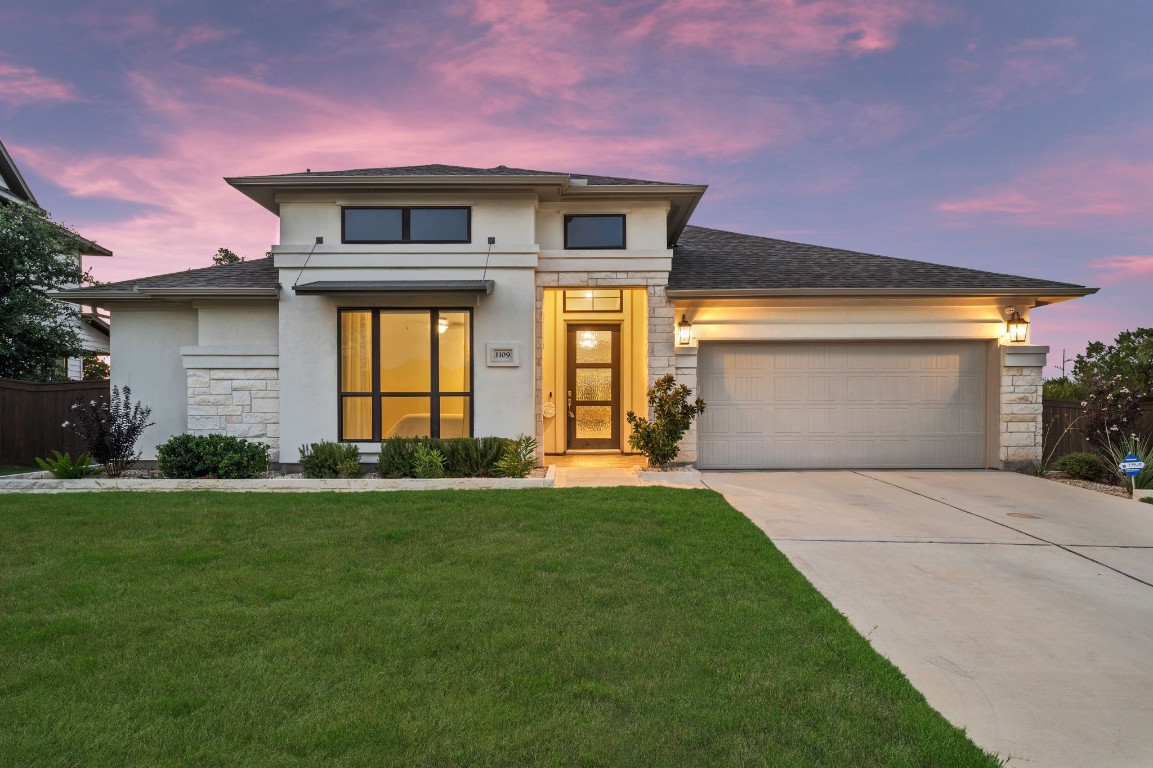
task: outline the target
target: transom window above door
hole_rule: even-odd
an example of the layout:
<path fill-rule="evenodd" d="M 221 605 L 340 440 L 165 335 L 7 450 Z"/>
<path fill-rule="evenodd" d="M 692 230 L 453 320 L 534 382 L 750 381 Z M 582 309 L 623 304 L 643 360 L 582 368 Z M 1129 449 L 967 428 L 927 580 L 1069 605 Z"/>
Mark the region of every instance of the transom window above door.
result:
<path fill-rule="evenodd" d="M 620 312 L 622 308 L 622 290 L 581 289 L 579 290 L 564 290 L 564 312 Z"/>
<path fill-rule="evenodd" d="M 467 207 L 343 207 L 342 212 L 342 242 L 349 244 L 430 243 L 471 243 L 471 209 Z"/>
<path fill-rule="evenodd" d="M 564 249 L 624 249 L 626 245 L 625 214 L 572 214 L 564 216 Z"/>
<path fill-rule="evenodd" d="M 340 441 L 373 442 L 393 437 L 465 437 L 471 435 L 472 407 L 471 310 L 463 309 L 343 309 L 339 311 Z"/>

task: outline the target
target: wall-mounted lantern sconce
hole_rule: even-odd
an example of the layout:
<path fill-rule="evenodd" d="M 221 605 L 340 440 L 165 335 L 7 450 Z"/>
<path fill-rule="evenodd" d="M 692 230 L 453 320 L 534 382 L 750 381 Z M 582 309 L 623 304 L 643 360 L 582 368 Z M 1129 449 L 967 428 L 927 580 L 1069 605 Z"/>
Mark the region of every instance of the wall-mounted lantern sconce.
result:
<path fill-rule="evenodd" d="M 687 346 L 691 344 L 692 338 L 692 325 L 687 319 L 686 315 L 682 313 L 682 319 L 677 325 L 677 343 L 681 346 Z"/>
<path fill-rule="evenodd" d="M 449 323 L 448 319 L 444 317 L 440 317 L 438 320 L 438 333 L 442 334 L 446 332 L 449 327 Z"/>
<path fill-rule="evenodd" d="M 1013 307 L 1006 307 L 1005 312 L 1007 317 L 1006 326 L 1006 330 L 1010 342 L 1016 343 L 1025 342 L 1027 338 L 1029 322 L 1024 320 L 1017 310 Z"/>

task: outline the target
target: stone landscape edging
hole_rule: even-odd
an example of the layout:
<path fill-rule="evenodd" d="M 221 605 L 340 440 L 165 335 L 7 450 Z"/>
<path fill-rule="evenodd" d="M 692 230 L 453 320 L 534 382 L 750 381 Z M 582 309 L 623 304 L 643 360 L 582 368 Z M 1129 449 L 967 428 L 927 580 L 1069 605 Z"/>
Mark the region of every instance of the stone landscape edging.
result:
<path fill-rule="evenodd" d="M 550 466 L 544 478 L 454 478 L 432 479 L 330 479 L 274 478 L 245 480 L 197 479 L 94 478 L 68 480 L 46 477 L 47 473 L 27 473 L 41 477 L 11 476 L 0 478 L 0 493 L 48 493 L 126 491 L 150 491 L 154 492 L 207 490 L 231 492 L 358 492 L 371 491 L 440 490 L 444 489 L 463 490 L 550 488 L 555 485 L 555 468 Z"/>

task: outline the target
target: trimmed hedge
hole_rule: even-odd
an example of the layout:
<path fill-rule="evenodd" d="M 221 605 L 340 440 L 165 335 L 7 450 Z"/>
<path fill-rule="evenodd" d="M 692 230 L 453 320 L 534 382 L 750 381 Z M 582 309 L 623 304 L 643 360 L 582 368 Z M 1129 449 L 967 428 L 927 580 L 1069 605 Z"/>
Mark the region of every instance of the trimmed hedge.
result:
<path fill-rule="evenodd" d="M 356 445 L 329 441 L 320 442 L 300 446 L 300 462 L 304 477 L 321 479 L 348 478 L 356 478 L 361 476 L 362 472 L 359 460 L 359 450 Z"/>
<path fill-rule="evenodd" d="M 381 478 L 409 478 L 421 476 L 418 472 L 428 472 L 427 458 L 422 466 L 418 466 L 417 446 L 423 446 L 422 455 L 428 456 L 424 451 L 435 451 L 443 457 L 444 477 L 498 477 L 497 465 L 513 441 L 498 437 L 481 437 L 477 438 L 390 438 L 382 441 L 378 464 L 378 470 Z"/>
<path fill-rule="evenodd" d="M 249 441 L 242 438 L 220 434 L 197 435 L 181 434 L 172 437 L 157 449 L 157 457 L 160 471 L 166 478 L 187 479 L 210 477 L 225 479 L 254 479 L 267 469 L 269 447 L 262 443 Z"/>

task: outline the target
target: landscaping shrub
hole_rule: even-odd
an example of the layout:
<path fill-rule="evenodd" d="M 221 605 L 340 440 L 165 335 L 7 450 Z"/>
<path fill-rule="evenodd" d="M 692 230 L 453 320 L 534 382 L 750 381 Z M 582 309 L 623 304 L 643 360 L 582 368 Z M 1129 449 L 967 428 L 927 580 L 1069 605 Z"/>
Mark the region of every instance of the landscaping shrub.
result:
<path fill-rule="evenodd" d="M 1150 440 L 1131 434 L 1125 437 L 1111 441 L 1104 446 L 1101 453 L 1101 461 L 1109 470 L 1113 478 L 1126 488 L 1139 488 L 1144 489 L 1153 488 L 1153 452 Z M 1130 452 L 1147 465 L 1136 477 L 1131 478 L 1120 469 L 1119 465 Z"/>
<path fill-rule="evenodd" d="M 166 478 L 185 479 L 211 477 L 225 479 L 254 479 L 267 469 L 269 447 L 262 443 L 249 441 L 239 437 L 217 434 L 198 435 L 180 434 L 172 437 L 157 449 L 157 457 L 160 471 Z"/>
<path fill-rule="evenodd" d="M 496 465 L 504 453 L 505 447 L 512 442 L 506 438 L 488 436 L 477 438 L 455 438 L 449 439 L 427 438 L 392 438 L 382 441 L 378 464 L 378 472 L 382 478 L 395 478 L 416 477 L 414 452 L 419 445 L 441 453 L 444 459 L 444 472 L 446 477 L 491 477 L 496 475 Z"/>
<path fill-rule="evenodd" d="M 35 458 L 37 465 L 43 470 L 51 472 L 58 479 L 82 479 L 91 477 L 101 473 L 102 469 L 97 466 L 93 466 L 92 459 L 88 454 L 81 454 L 74 460 L 68 451 L 62 454 L 56 450 L 52 450 L 53 457 L 47 459 Z"/>
<path fill-rule="evenodd" d="M 1102 464 L 1101 457 L 1097 454 L 1089 452 L 1079 452 L 1065 455 L 1058 459 L 1055 468 L 1072 478 L 1089 481 L 1099 481 L 1105 477 L 1106 471 Z"/>
<path fill-rule="evenodd" d="M 1140 500 L 1142 503 L 1146 503 L 1153 504 L 1153 497 L 1150 497 L 1146 496 L 1148 497 L 1144 497 Z"/>
<path fill-rule="evenodd" d="M 135 451 L 135 445 L 144 430 L 153 423 L 147 421 L 152 410 L 138 402 L 134 406 L 130 399 L 131 390 L 126 385 L 122 390 L 114 385 L 109 398 L 101 397 L 86 403 L 80 398 L 72 406 L 73 420 L 63 422 L 63 427 L 70 427 L 84 441 L 93 460 L 102 465 L 108 477 L 118 477 L 139 459 L 140 452 Z"/>
<path fill-rule="evenodd" d="M 326 441 L 300 446 L 300 462 L 304 476 L 308 478 L 324 479 L 360 477 L 362 473 L 359 461 L 359 450 L 356 445 Z"/>
<path fill-rule="evenodd" d="M 508 442 L 500 459 L 497 463 L 495 468 L 498 476 L 512 478 L 524 478 L 536 465 L 536 440 L 531 436 L 521 434 L 514 440 Z"/>
<path fill-rule="evenodd" d="M 378 459 L 378 473 L 381 478 L 398 478 L 413 477 L 413 454 L 414 440 L 407 438 L 390 438 L 382 441 L 380 453 Z"/>
<path fill-rule="evenodd" d="M 445 457 L 441 451 L 422 442 L 415 446 L 413 452 L 413 470 L 415 477 L 423 479 L 435 479 L 445 477 Z"/>
<path fill-rule="evenodd" d="M 647 393 L 648 405 L 653 415 L 651 421 L 628 410 L 626 420 L 633 428 L 633 433 L 629 437 L 629 444 L 647 458 L 649 467 L 662 467 L 674 460 L 679 453 L 679 443 L 695 417 L 704 412 L 706 405 L 699 396 L 690 404 L 691 389 L 684 385 L 677 386 L 673 375 L 667 374 L 658 379 Z"/>

